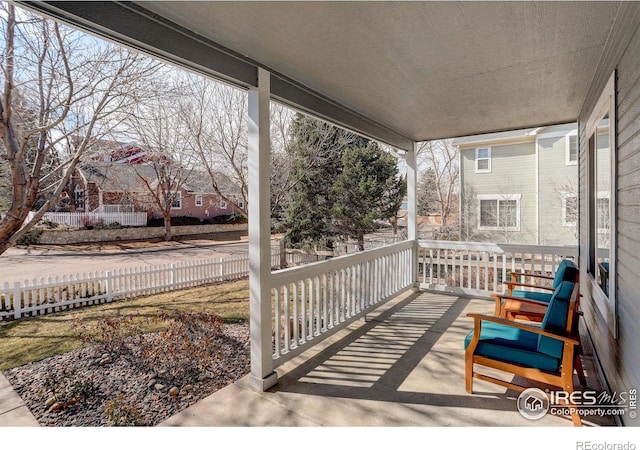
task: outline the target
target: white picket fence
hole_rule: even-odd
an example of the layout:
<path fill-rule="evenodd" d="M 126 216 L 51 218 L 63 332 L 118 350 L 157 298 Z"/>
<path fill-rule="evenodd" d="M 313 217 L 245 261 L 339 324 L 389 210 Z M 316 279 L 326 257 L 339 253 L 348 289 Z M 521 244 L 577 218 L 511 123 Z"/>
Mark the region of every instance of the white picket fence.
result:
<path fill-rule="evenodd" d="M 146 226 L 147 222 L 147 213 L 143 212 L 91 212 L 87 213 L 63 212 L 46 212 L 43 217 L 42 220 L 65 225 L 79 229 L 87 226 L 104 225 L 109 225 L 113 223 L 118 223 L 123 226 Z"/>
<path fill-rule="evenodd" d="M 7 282 L 0 286 L 0 319 L 20 318 L 26 316 L 40 315 L 77 307 L 92 305 L 143 295 L 165 292 L 183 288 L 199 286 L 207 283 L 237 280 L 248 276 L 248 255 L 234 255 L 226 258 L 184 262 L 131 268 L 123 268 L 112 270 L 33 279 L 11 284 Z M 274 261 L 279 261 L 279 255 L 274 255 Z"/>

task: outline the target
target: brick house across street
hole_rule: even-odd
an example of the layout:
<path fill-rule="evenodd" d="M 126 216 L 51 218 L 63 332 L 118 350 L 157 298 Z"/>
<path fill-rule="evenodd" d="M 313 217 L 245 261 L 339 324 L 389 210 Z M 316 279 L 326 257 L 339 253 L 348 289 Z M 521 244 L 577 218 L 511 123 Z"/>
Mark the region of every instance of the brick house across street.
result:
<path fill-rule="evenodd" d="M 145 212 L 148 218 L 161 218 L 162 215 L 149 190 L 158 187 L 159 180 L 155 165 L 148 163 L 145 157 L 146 153 L 138 147 L 128 146 L 124 154 L 124 148 L 112 153 L 120 158 L 93 158 L 80 163 L 67 188 L 61 195 L 61 200 L 56 209 L 60 212 L 106 214 L 121 213 L 125 214 Z M 177 187 L 170 212 L 172 217 L 186 216 L 209 220 L 217 216 L 241 213 L 228 199 L 244 207 L 239 191 L 228 178 L 221 176 L 223 183 L 218 182 L 223 192 L 223 197 L 214 191 L 208 175 L 196 170 L 190 171 L 183 170 L 183 176 Z"/>

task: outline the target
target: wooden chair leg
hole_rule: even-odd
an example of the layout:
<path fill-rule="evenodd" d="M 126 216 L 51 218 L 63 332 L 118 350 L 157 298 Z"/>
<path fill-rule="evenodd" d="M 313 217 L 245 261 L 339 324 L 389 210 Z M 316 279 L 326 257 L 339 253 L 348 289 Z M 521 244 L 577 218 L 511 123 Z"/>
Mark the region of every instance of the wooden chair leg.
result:
<path fill-rule="evenodd" d="M 569 406 L 571 409 L 571 416 L 573 425 L 577 427 L 581 427 L 582 423 L 581 418 L 577 410 L 576 404 L 570 403 Z"/>
<path fill-rule="evenodd" d="M 587 383 L 586 378 L 581 360 L 581 358 L 579 353 L 580 352 L 576 353 L 574 366 L 578 376 L 579 380 L 580 383 L 582 387 L 587 387 Z"/>
<path fill-rule="evenodd" d="M 465 384 L 466 392 L 471 394 L 473 391 L 473 355 L 465 355 Z"/>
<path fill-rule="evenodd" d="M 570 410 L 570 413 L 573 425 L 577 427 L 581 427 L 582 423 L 581 418 L 578 412 L 577 405 L 571 400 L 571 395 L 574 391 L 573 382 L 573 370 L 565 371 L 563 369 L 562 374 L 564 389 L 569 395 L 569 399 L 567 402 L 567 406 Z"/>

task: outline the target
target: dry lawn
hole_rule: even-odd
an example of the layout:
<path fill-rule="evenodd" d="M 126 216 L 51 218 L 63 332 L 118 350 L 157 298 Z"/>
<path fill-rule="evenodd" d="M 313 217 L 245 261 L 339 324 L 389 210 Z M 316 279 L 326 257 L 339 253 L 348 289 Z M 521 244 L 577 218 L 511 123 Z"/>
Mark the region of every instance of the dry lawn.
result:
<path fill-rule="evenodd" d="M 164 313 L 176 311 L 215 313 L 228 322 L 249 321 L 249 292 L 247 279 L 236 282 L 218 284 L 119 301 L 107 304 L 92 306 L 46 315 L 5 322 L 0 322 L 0 370 L 4 370 L 44 359 L 50 356 L 67 352 L 85 345 L 76 335 L 73 329 L 73 324 L 80 320 L 90 328 L 101 320 L 108 317 L 133 316 L 137 325 L 144 332 L 158 331 L 167 324 L 153 319 Z"/>

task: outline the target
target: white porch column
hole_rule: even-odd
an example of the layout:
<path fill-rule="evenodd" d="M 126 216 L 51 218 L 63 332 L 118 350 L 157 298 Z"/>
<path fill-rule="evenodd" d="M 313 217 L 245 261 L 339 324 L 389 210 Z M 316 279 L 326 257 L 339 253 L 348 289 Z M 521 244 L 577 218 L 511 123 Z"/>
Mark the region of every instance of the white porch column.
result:
<path fill-rule="evenodd" d="M 250 89 L 248 95 L 248 173 L 249 177 L 248 196 L 249 228 L 249 265 L 250 311 L 251 370 L 249 379 L 252 387 L 263 392 L 277 383 L 277 374 L 273 371 L 272 352 L 271 296 L 270 287 L 271 270 L 270 217 L 270 73 L 263 69 L 258 69 L 258 88 Z"/>
<path fill-rule="evenodd" d="M 414 245 L 412 268 L 412 281 L 417 288 L 418 276 L 418 263 L 417 218 L 417 162 L 416 157 L 417 143 L 413 143 L 413 151 L 406 153 L 407 173 L 406 172 L 407 184 L 407 198 L 408 202 L 407 207 L 407 224 L 408 240 L 414 240 Z"/>

